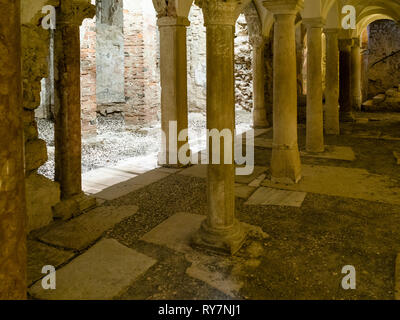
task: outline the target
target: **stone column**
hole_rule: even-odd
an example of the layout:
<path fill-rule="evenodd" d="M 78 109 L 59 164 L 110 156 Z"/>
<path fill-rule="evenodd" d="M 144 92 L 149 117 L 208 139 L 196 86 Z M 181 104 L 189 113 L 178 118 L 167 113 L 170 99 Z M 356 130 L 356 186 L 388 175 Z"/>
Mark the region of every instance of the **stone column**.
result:
<path fill-rule="evenodd" d="M 351 47 L 353 42 L 352 39 L 339 39 L 340 61 L 339 73 L 340 93 L 339 101 L 340 107 L 340 112 L 339 117 L 342 122 L 353 122 L 352 106 L 351 83 Z"/>
<path fill-rule="evenodd" d="M 264 89 L 265 85 L 265 66 L 264 53 L 265 44 L 264 40 L 262 36 L 256 36 L 250 38 L 250 42 L 252 46 L 253 50 L 252 55 L 252 63 L 253 85 L 253 128 L 266 128 L 270 126 L 267 119 L 267 114 L 264 97 L 265 93 Z"/>
<path fill-rule="evenodd" d="M 186 29 L 189 24 L 188 19 L 183 17 L 173 17 L 166 16 L 158 18 L 158 23 L 160 34 L 160 68 L 161 90 L 161 128 L 165 136 L 165 141 L 162 141 L 160 158 L 160 164 L 167 166 L 181 166 L 177 156 L 177 150 L 188 141 L 178 141 L 178 136 L 181 131 L 188 128 L 187 84 L 187 60 L 186 37 Z M 171 133 L 176 129 L 171 123 L 172 121 L 176 122 L 177 135 Z"/>
<path fill-rule="evenodd" d="M 61 200 L 74 200 L 82 197 L 81 170 L 81 111 L 80 56 L 80 26 L 84 18 L 92 18 L 95 14 L 95 7 L 90 5 L 90 1 L 73 0 L 71 1 L 62 1 L 57 13 L 57 24 L 55 32 L 54 48 L 55 60 L 55 180 L 60 183 L 61 193 Z"/>
<path fill-rule="evenodd" d="M 24 144 L 22 118 L 21 60 L 20 23 L 20 1 L 0 0 L 0 51 L 2 55 L 0 65 L 0 151 L 0 300 L 25 299 L 27 290 L 26 277 L 26 233 L 25 228 L 26 220 L 24 170 Z"/>
<path fill-rule="evenodd" d="M 264 1 L 264 6 L 274 14 L 275 21 L 274 30 L 274 87 L 273 110 L 273 146 L 271 164 L 271 172 L 273 181 L 284 183 L 297 183 L 301 178 L 301 168 L 300 157 L 298 148 L 297 125 L 297 91 L 296 68 L 295 27 L 296 14 L 300 8 L 300 1 L 293 0 L 284 2 L 284 4 L 271 0 Z"/>
<path fill-rule="evenodd" d="M 326 85 L 325 96 L 326 100 L 325 105 L 325 133 L 337 135 L 340 133 L 339 122 L 339 58 L 338 35 L 338 29 L 334 28 L 332 29 L 325 29 L 324 31 L 326 38 Z"/>
<path fill-rule="evenodd" d="M 322 74 L 322 32 L 323 22 L 321 18 L 309 18 L 302 21 L 307 27 L 307 44 L 308 48 L 307 55 L 307 110 L 306 133 L 306 150 L 309 152 L 318 153 L 324 151 L 323 120 L 323 103 Z"/>
<path fill-rule="evenodd" d="M 229 130 L 233 138 L 235 127 L 235 97 L 234 74 L 234 40 L 235 22 L 240 13 L 238 5 L 240 1 L 211 0 L 202 3 L 206 29 L 207 55 L 207 130 L 216 129 L 220 132 L 225 129 Z M 208 206 L 208 216 L 198 232 L 193 239 L 194 246 L 208 248 L 233 254 L 239 250 L 245 238 L 245 234 L 240 223 L 235 217 L 235 195 L 234 191 L 235 179 L 235 166 L 233 162 L 233 154 L 234 138 L 226 147 L 225 142 L 215 148 L 209 136 L 209 158 L 207 188 Z M 226 163 L 224 157 L 225 153 L 231 153 L 232 163 Z M 212 160 L 219 153 L 219 164 L 212 164 Z"/>
<path fill-rule="evenodd" d="M 351 79 L 352 101 L 352 110 L 360 110 L 362 102 L 361 99 L 361 59 L 360 38 L 353 38 L 353 45 L 351 49 Z"/>

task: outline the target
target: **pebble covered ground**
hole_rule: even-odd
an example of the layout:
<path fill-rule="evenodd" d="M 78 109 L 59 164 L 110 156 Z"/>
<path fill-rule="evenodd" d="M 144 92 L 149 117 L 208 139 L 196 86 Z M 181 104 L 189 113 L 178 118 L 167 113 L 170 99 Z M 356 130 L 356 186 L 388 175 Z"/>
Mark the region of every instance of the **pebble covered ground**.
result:
<path fill-rule="evenodd" d="M 97 119 L 97 137 L 82 140 L 82 173 L 87 172 L 102 167 L 107 167 L 112 166 L 125 159 L 138 156 L 144 156 L 158 153 L 161 139 L 160 134 L 160 122 L 150 126 L 138 126 L 131 128 L 126 128 L 123 118 L 120 114 L 116 114 L 106 117 L 99 116 Z M 51 121 L 43 119 L 37 119 L 38 127 L 39 137 L 47 142 L 48 160 L 44 165 L 39 168 L 38 172 L 52 180 L 54 176 L 54 125 Z M 205 148 L 205 138 L 206 118 L 205 114 L 197 113 L 189 113 L 189 137 L 191 145 L 196 145 L 198 149 Z M 236 110 L 236 127 L 238 132 L 242 132 L 249 129 L 252 122 L 251 117 L 251 113 L 243 110 Z"/>

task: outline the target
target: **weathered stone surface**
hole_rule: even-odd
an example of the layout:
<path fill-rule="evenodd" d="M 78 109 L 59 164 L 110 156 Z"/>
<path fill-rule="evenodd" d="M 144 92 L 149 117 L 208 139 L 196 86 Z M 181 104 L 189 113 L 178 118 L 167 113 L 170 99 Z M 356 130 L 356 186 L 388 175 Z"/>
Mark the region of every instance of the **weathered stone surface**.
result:
<path fill-rule="evenodd" d="M 151 266 L 155 264 L 156 260 L 122 245 L 117 241 L 113 239 L 103 239 L 83 254 L 56 272 L 56 290 L 44 290 L 39 281 L 31 288 L 30 293 L 34 298 L 56 300 L 99 300 L 112 299 L 117 297 L 125 291 L 135 280 L 139 276 L 148 270 Z"/>
<path fill-rule="evenodd" d="M 254 170 L 253 170 L 252 174 L 248 175 L 236 175 L 235 180 L 238 183 L 248 184 L 252 182 L 254 179 L 258 177 L 265 172 L 268 168 L 263 166 L 254 166 Z"/>
<path fill-rule="evenodd" d="M 301 207 L 302 204 L 305 198 L 306 194 L 305 192 L 299 192 L 282 190 L 270 188 L 260 187 L 253 194 L 248 200 L 245 204 L 248 205 L 269 205 L 284 206 Z"/>
<path fill-rule="evenodd" d="M 60 246 L 65 248 L 69 248 L 79 250 L 84 249 L 96 240 L 107 230 L 122 220 L 136 213 L 139 207 L 135 206 L 121 206 L 117 207 L 109 206 L 102 206 L 81 215 L 80 216 L 65 223 L 54 227 L 39 237 L 43 241 L 51 244 Z"/>
<path fill-rule="evenodd" d="M 28 221 L 27 228 L 28 232 L 35 229 L 48 225 L 53 219 L 52 207 L 60 201 L 60 188 L 58 184 L 34 172 L 25 178 L 27 213 Z"/>
<path fill-rule="evenodd" d="M 264 180 L 263 186 L 288 190 L 307 192 L 352 198 L 395 204 L 400 204 L 400 188 L 394 185 L 390 177 L 371 173 L 364 169 L 326 166 L 320 166 L 304 165 L 303 170 L 304 177 L 297 185 L 290 185 L 274 183 L 269 180 Z"/>
<path fill-rule="evenodd" d="M 343 146 L 335 146 L 331 145 L 329 146 L 325 146 L 325 151 L 320 153 L 300 152 L 301 156 L 308 157 L 323 158 L 336 160 L 353 161 L 356 159 L 355 154 L 351 147 Z"/>
<path fill-rule="evenodd" d="M 56 268 L 73 257 L 74 253 L 71 251 L 60 250 L 55 248 L 33 240 L 29 240 L 27 243 L 28 259 L 27 278 L 28 276 L 28 285 L 29 285 L 46 275 L 41 273 L 43 266 L 47 265 L 51 265 Z"/>
<path fill-rule="evenodd" d="M 178 173 L 187 176 L 197 177 L 200 178 L 207 178 L 207 165 L 194 165 L 181 171 Z"/>
<path fill-rule="evenodd" d="M 29 172 L 38 168 L 47 161 L 48 157 L 47 158 L 47 153 L 46 142 L 43 140 L 39 139 L 35 139 L 35 140 L 28 141 L 25 145 L 25 155 L 26 171 Z"/>

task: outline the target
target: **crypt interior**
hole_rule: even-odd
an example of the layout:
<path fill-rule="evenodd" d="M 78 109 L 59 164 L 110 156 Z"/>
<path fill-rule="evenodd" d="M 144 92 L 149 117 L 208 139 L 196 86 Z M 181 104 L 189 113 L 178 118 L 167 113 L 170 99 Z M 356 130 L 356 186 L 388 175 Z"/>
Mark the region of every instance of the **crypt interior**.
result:
<path fill-rule="evenodd" d="M 400 0 L 0 0 L 0 221 L 0 299 L 80 299 L 252 299 L 400 299 Z M 255 159 L 250 174 L 236 174 L 244 163 L 204 163 L 204 149 L 231 155 L 236 148 Z M 343 267 L 350 265 L 357 271 L 357 290 L 342 289 Z M 235 139 L 223 138 L 221 145 L 208 144 L 207 130 L 230 130 Z M 43 288 L 44 266 L 55 267 L 57 289 Z M 47 7 L 56 9 L 54 26 L 45 29 Z M 355 8 L 354 25 L 346 28 L 347 14 L 344 8 Z M 183 163 L 176 150 L 186 145 L 191 160 Z M 172 131 L 188 133 L 184 138 L 174 135 Z"/>

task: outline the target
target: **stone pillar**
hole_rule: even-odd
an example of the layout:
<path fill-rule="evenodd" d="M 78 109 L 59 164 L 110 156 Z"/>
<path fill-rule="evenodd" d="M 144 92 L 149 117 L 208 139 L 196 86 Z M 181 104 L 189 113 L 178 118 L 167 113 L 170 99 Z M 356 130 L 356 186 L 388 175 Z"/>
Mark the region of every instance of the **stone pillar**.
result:
<path fill-rule="evenodd" d="M 239 6 L 240 1 L 213 0 L 202 3 L 206 29 L 207 55 L 207 130 L 216 129 L 220 131 L 228 129 L 233 137 L 235 128 L 235 97 L 234 74 L 234 40 L 235 22 L 240 13 Z M 235 179 L 235 167 L 233 159 L 233 138 L 228 147 L 221 141 L 221 146 L 215 149 L 209 138 L 209 158 L 207 188 L 208 206 L 208 216 L 198 232 L 193 239 L 193 245 L 197 247 L 204 247 L 233 254 L 239 250 L 245 238 L 245 234 L 240 223 L 235 217 L 235 195 L 234 191 Z M 219 153 L 220 164 L 212 164 L 213 153 Z M 232 163 L 224 163 L 224 153 L 231 153 Z"/>
<path fill-rule="evenodd" d="M 321 18 L 309 18 L 302 21 L 307 27 L 307 44 L 308 48 L 307 55 L 307 107 L 306 136 L 306 151 L 316 153 L 324 151 L 323 120 L 323 99 L 322 76 L 322 32 L 323 22 Z"/>
<path fill-rule="evenodd" d="M 55 58 L 55 180 L 60 183 L 61 195 L 61 200 L 69 200 L 83 197 L 81 179 L 81 102 L 80 65 L 80 26 L 84 18 L 92 18 L 95 14 L 95 6 L 90 5 L 90 1 L 74 0 L 70 1 L 62 1 L 57 13 L 57 24 L 55 32 L 54 50 Z"/>
<path fill-rule="evenodd" d="M 0 51 L 3 52 L 0 65 L 0 111 L 1 115 L 0 122 L 0 245 L 0 300 L 25 299 L 27 290 L 26 277 L 26 235 L 25 226 L 26 220 L 24 170 L 24 144 L 22 118 L 21 62 L 20 19 L 20 1 L 0 0 Z"/>
<path fill-rule="evenodd" d="M 189 24 L 188 19 L 183 17 L 173 17 L 166 16 L 158 18 L 158 23 L 160 34 L 160 67 L 161 89 L 161 128 L 165 136 L 165 141 L 162 141 L 160 159 L 165 166 L 181 166 L 182 164 L 178 162 L 177 150 L 188 141 L 178 141 L 178 136 L 181 131 L 188 128 L 187 84 L 187 60 L 186 37 L 186 28 Z M 176 130 L 171 124 L 171 121 L 176 122 L 177 135 L 170 135 L 170 130 Z"/>
<path fill-rule="evenodd" d="M 300 157 L 298 148 L 297 125 L 297 91 L 296 68 L 295 27 L 296 14 L 300 8 L 300 1 L 295 0 L 287 1 L 284 4 L 271 0 L 264 1 L 264 6 L 274 14 L 275 21 L 274 30 L 274 63 L 273 67 L 274 71 L 273 126 L 273 146 L 271 164 L 271 172 L 273 181 L 284 183 L 297 183 L 301 178 L 301 168 Z"/>
<path fill-rule="evenodd" d="M 360 38 L 353 38 L 353 45 L 351 49 L 351 79 L 352 101 L 352 110 L 361 110 L 361 103 L 362 105 L 361 96 L 361 59 Z"/>
<path fill-rule="evenodd" d="M 326 85 L 325 96 L 326 100 L 325 105 L 325 133 L 337 135 L 340 133 L 339 122 L 339 58 L 338 35 L 338 29 L 334 28 L 332 29 L 325 29 L 324 31 L 326 38 Z"/>
<path fill-rule="evenodd" d="M 353 42 L 352 39 L 339 39 L 340 61 L 339 73 L 340 91 L 340 95 L 339 99 L 340 109 L 340 121 L 345 122 L 352 122 L 353 120 L 352 106 L 351 83 L 351 47 Z"/>
<path fill-rule="evenodd" d="M 266 128 L 270 126 L 267 119 L 267 114 L 264 97 L 265 93 L 264 89 L 265 85 L 265 66 L 264 53 L 265 44 L 264 39 L 260 36 L 250 38 L 250 42 L 253 48 L 252 57 L 253 90 L 253 128 Z"/>

